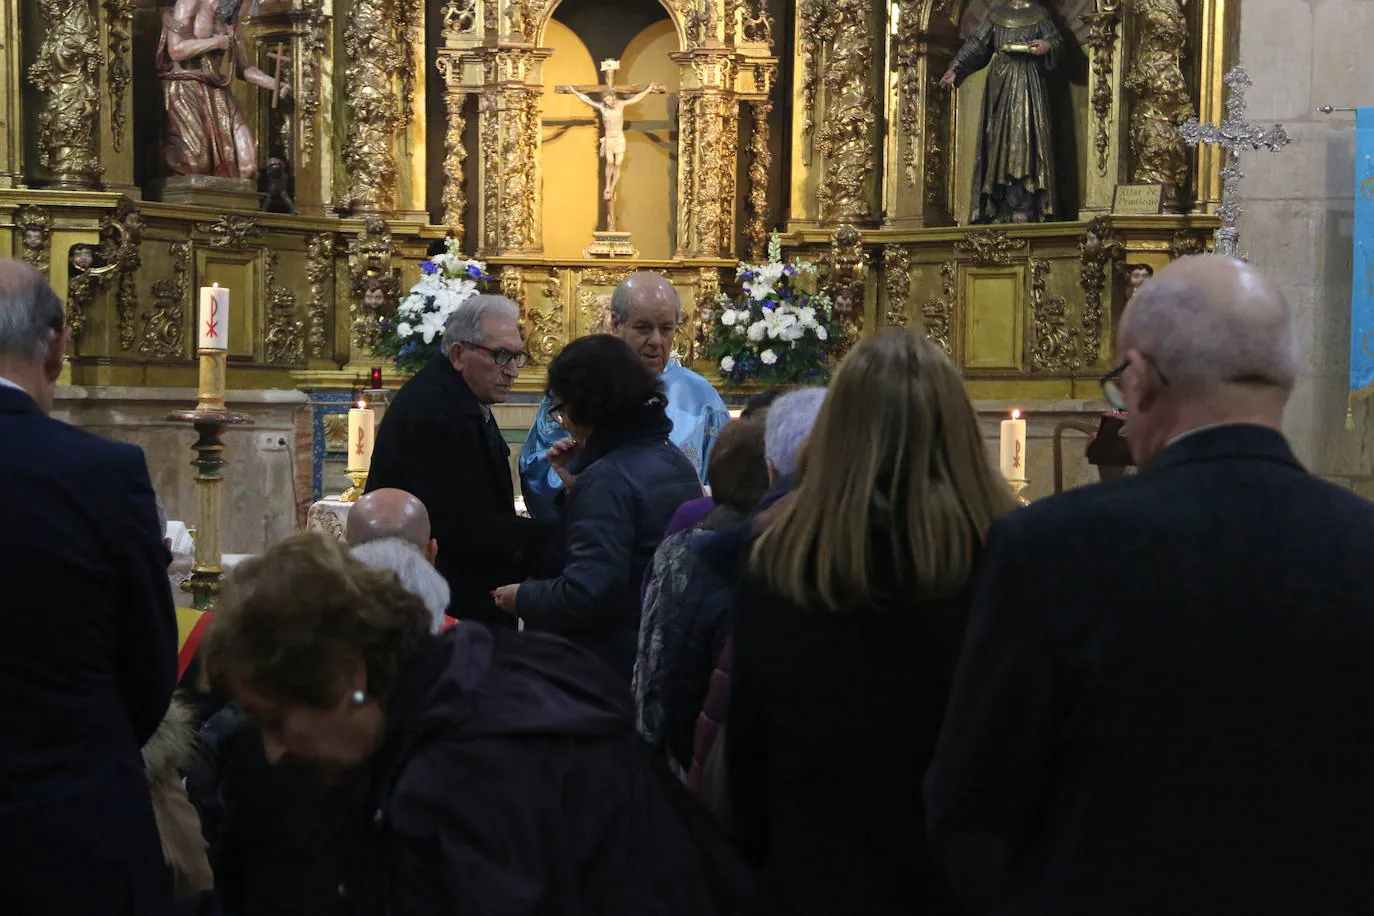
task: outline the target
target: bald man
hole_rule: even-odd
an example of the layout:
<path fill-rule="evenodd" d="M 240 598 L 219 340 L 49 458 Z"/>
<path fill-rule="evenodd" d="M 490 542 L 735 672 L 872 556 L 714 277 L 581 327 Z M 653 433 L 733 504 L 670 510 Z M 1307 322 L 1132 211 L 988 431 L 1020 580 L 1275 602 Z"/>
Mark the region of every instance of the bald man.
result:
<path fill-rule="evenodd" d="M 394 488 L 383 488 L 363 495 L 353 504 L 348 515 L 345 535 L 348 544 L 354 547 L 373 541 L 384 539 L 399 539 L 408 543 L 423 554 L 430 563 L 436 562 L 438 545 L 431 535 L 431 524 L 427 509 L 419 499 L 406 491 Z"/>
<path fill-rule="evenodd" d="M 656 273 L 642 271 L 631 274 L 614 291 L 611 302 L 611 332 L 626 342 L 637 353 L 647 369 L 660 376 L 668 401 L 667 413 L 673 424 L 671 440 L 684 452 L 704 482 L 711 449 L 720 430 L 730 418 L 722 398 L 705 378 L 682 365 L 673 355 L 673 342 L 681 321 L 681 307 L 678 292 L 666 278 Z M 544 397 L 518 461 L 522 487 L 528 511 L 536 518 L 556 518 L 555 500 L 563 483 L 548 461 L 551 447 L 561 451 L 573 446 L 567 433 L 552 415 L 550 399 Z"/>
<path fill-rule="evenodd" d="M 968 904 L 977 911 L 1032 916 L 1185 916 L 1374 913 L 1374 688 L 1374 606 L 1366 579 L 1374 565 L 1374 505 L 1305 472 L 1278 430 L 1296 373 L 1296 338 L 1290 310 L 1275 286 L 1252 266 L 1201 256 L 1177 262 L 1145 282 L 1119 324 L 1120 367 L 1102 381 L 1109 399 L 1124 409 L 1139 474 L 1043 500 L 998 519 L 989 531 L 950 707 L 925 787 L 930 842 Z"/>

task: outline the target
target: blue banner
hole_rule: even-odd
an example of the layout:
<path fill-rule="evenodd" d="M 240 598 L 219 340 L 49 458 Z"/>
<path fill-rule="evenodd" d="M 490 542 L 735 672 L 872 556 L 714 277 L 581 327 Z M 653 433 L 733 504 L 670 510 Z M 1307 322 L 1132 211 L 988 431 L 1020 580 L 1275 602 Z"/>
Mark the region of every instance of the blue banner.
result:
<path fill-rule="evenodd" d="M 1359 108 L 1356 115 L 1355 190 L 1353 233 L 1352 305 L 1350 371 L 1350 390 L 1352 395 L 1368 393 L 1374 382 L 1374 107 Z"/>

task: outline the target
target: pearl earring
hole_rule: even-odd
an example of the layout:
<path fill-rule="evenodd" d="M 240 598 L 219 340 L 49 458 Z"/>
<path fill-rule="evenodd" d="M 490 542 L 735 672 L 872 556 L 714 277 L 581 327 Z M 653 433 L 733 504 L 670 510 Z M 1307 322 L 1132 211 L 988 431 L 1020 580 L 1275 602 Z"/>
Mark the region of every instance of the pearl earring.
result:
<path fill-rule="evenodd" d="M 350 702 L 355 707 L 362 707 L 366 702 L 367 698 L 365 693 L 361 690 L 354 690 L 350 696 Z"/>

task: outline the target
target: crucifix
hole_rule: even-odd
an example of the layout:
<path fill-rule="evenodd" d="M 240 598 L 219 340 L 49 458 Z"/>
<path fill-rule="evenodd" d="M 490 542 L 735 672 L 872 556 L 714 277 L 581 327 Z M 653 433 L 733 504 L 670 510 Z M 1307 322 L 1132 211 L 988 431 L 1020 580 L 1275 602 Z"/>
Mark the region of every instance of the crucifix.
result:
<path fill-rule="evenodd" d="M 1225 103 L 1226 115 L 1220 125 L 1203 125 L 1194 117 L 1179 126 L 1180 137 L 1190 146 L 1206 143 L 1219 145 L 1226 153 L 1225 165 L 1220 172 L 1223 182 L 1222 202 L 1217 212 L 1222 224 L 1215 232 L 1214 254 L 1240 259 L 1236 223 L 1242 211 L 1237 198 L 1240 179 L 1245 176 L 1239 164 L 1242 151 L 1264 149 L 1275 152 L 1288 145 L 1290 139 L 1283 125 L 1277 124 L 1267 127 L 1250 123 L 1244 120 L 1246 108 L 1245 91 L 1253 84 L 1247 72 L 1237 65 L 1223 77 L 1229 92 Z"/>
<path fill-rule="evenodd" d="M 626 148 L 624 129 L 624 108 L 639 102 L 651 93 L 663 93 L 665 88 L 653 82 L 646 86 L 615 86 L 615 75 L 620 66 L 618 59 L 608 59 L 601 62 L 600 70 L 606 74 L 604 84 L 588 86 L 561 85 L 555 88 L 558 93 L 573 95 L 600 113 L 604 132 L 599 142 L 599 154 L 605 161 L 605 188 L 602 196 L 606 203 L 606 232 L 616 232 L 615 195 Z"/>
<path fill-rule="evenodd" d="M 278 106 L 282 88 L 281 75 L 283 62 L 289 62 L 290 58 L 284 51 L 283 44 L 279 42 L 273 52 L 269 52 L 266 56 L 269 60 L 274 61 L 274 86 L 271 97 L 270 108 L 275 110 Z"/>

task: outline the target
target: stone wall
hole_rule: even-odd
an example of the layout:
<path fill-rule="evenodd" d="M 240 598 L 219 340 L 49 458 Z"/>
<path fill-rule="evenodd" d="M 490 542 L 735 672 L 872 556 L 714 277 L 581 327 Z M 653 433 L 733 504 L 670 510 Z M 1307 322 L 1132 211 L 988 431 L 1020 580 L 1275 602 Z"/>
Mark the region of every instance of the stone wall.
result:
<path fill-rule="evenodd" d="M 309 459 L 309 451 L 302 451 L 296 432 L 297 414 L 305 410 L 306 396 L 300 392 L 281 390 L 230 391 L 227 407 L 253 416 L 254 426 L 228 431 L 225 436 L 227 465 L 224 470 L 222 550 L 229 555 L 254 553 L 295 531 L 300 482 L 295 471 Z M 144 451 L 153 485 L 163 502 L 169 518 L 182 520 L 194 528 L 196 519 L 192 444 L 197 436 L 187 424 L 166 421 L 169 411 L 195 406 L 196 390 L 187 388 L 64 387 L 59 389 L 53 416 L 102 436 L 140 446 Z"/>
<path fill-rule="evenodd" d="M 1369 0 L 1245 0 L 1240 9 L 1240 62 L 1255 81 L 1248 95 L 1250 119 L 1259 122 L 1283 122 L 1294 142 L 1280 153 L 1256 152 L 1245 157 L 1242 193 L 1241 247 L 1251 262 L 1272 275 L 1289 298 L 1298 317 L 1302 357 L 1299 383 L 1286 417 L 1286 429 L 1301 460 L 1318 473 L 1374 496 L 1374 403 L 1356 403 L 1352 411 L 1354 430 L 1346 429 L 1352 243 L 1353 113 L 1322 115 L 1313 110 L 1322 104 L 1343 107 L 1374 104 L 1374 60 L 1363 40 L 1374 32 L 1374 3 Z"/>

